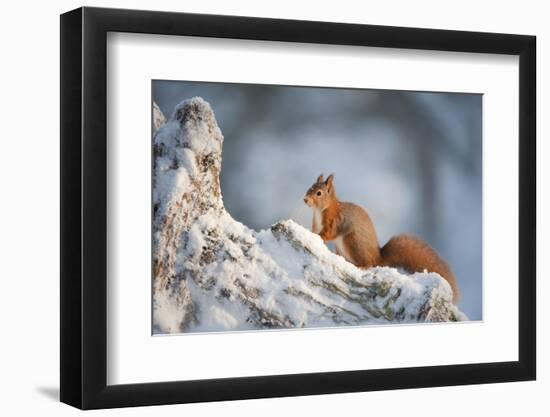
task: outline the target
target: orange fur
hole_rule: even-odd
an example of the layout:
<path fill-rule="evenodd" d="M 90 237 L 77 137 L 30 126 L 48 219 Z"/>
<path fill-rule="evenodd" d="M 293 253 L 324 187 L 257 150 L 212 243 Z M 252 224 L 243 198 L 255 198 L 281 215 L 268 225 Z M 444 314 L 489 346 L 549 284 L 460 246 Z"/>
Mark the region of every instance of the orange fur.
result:
<path fill-rule="evenodd" d="M 313 208 L 315 212 L 312 223 L 312 231 L 319 234 L 325 243 L 329 241 L 334 241 L 337 253 L 358 267 L 365 268 L 376 266 L 383 266 L 400 267 L 412 273 L 425 271 L 438 273 L 449 283 L 453 292 L 453 303 L 458 301 L 459 291 L 455 276 L 446 262 L 438 255 L 436 251 L 425 242 L 418 238 L 410 235 L 399 235 L 392 238 L 380 249 L 374 225 L 366 211 L 357 205 L 338 201 L 333 183 L 334 176 L 330 175 L 325 182 L 321 174 L 317 180 L 307 192 L 304 199 L 307 205 Z M 320 219 L 320 225 L 316 217 Z"/>
<path fill-rule="evenodd" d="M 381 249 L 382 266 L 401 267 L 411 273 L 427 271 L 437 273 L 447 280 L 453 291 L 453 302 L 456 304 L 459 298 L 459 291 L 455 276 L 449 266 L 430 245 L 415 236 L 402 234 L 391 238 Z"/>

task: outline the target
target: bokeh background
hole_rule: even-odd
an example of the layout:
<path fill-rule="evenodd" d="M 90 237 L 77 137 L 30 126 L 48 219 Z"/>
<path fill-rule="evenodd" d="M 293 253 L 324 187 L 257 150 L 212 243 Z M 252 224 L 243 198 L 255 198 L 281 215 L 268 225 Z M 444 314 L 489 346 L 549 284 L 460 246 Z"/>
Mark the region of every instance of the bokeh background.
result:
<path fill-rule="evenodd" d="M 265 229 L 278 220 L 290 218 L 310 229 L 312 212 L 303 202 L 303 195 L 320 173 L 335 173 L 335 186 L 339 199 L 363 206 L 372 218 L 382 246 L 392 235 L 406 232 L 418 235 L 435 248 L 454 270 L 461 292 L 460 308 L 473 320 L 482 320 L 482 95 L 471 94 L 234 84 L 154 80 L 152 84 L 153 99 L 168 118 L 179 101 L 199 95 L 211 104 L 224 137 L 221 185 L 225 207 L 234 218 L 256 230 Z"/>

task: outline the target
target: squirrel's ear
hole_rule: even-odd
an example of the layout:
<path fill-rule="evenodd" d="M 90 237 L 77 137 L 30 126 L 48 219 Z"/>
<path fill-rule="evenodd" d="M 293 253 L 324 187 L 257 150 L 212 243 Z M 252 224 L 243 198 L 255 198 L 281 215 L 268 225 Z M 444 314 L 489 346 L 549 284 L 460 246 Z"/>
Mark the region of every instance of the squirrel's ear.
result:
<path fill-rule="evenodd" d="M 324 176 L 322 173 L 317 179 L 317 183 L 319 183 L 323 182 L 324 178 Z"/>
<path fill-rule="evenodd" d="M 330 174 L 325 182 L 325 183 L 327 186 L 327 191 L 331 193 L 334 188 L 332 185 L 332 181 L 334 180 L 334 174 Z"/>
<path fill-rule="evenodd" d="M 325 183 L 327 186 L 328 191 L 332 191 L 333 187 L 333 184 L 334 174 L 330 174 Z"/>

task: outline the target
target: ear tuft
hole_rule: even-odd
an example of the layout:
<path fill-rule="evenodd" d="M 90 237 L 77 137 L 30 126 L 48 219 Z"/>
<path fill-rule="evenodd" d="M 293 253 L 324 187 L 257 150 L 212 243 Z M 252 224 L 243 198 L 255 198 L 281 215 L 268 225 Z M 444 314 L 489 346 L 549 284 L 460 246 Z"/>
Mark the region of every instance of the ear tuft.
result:
<path fill-rule="evenodd" d="M 324 180 L 324 175 L 322 174 L 320 175 L 318 176 L 320 177 L 318 177 L 316 182 L 319 183 L 323 182 Z"/>
<path fill-rule="evenodd" d="M 330 174 L 325 183 L 329 192 L 332 192 L 333 188 L 333 184 L 334 174 Z"/>

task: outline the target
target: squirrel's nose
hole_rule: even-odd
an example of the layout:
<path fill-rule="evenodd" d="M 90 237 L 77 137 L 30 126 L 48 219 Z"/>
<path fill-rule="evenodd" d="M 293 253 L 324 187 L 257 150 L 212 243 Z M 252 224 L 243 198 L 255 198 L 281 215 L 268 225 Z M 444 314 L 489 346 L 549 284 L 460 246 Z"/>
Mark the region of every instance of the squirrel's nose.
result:
<path fill-rule="evenodd" d="M 304 201 L 307 205 L 308 203 L 308 198 L 306 197 L 304 197 Z"/>

